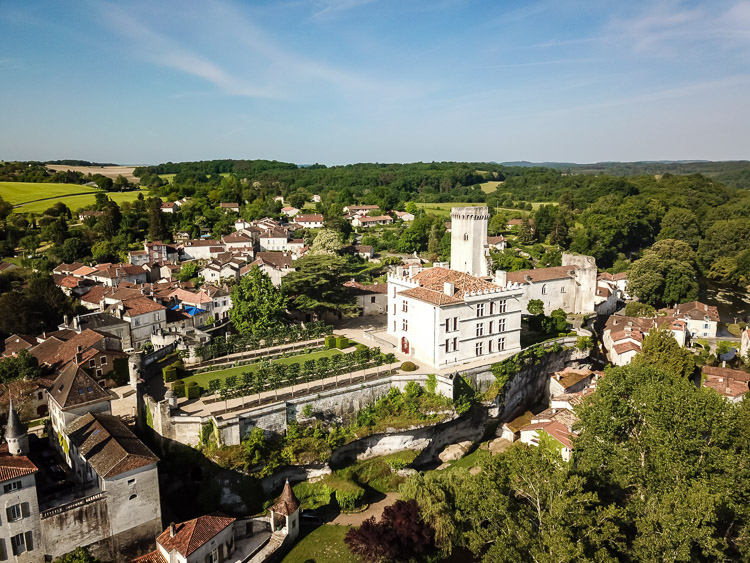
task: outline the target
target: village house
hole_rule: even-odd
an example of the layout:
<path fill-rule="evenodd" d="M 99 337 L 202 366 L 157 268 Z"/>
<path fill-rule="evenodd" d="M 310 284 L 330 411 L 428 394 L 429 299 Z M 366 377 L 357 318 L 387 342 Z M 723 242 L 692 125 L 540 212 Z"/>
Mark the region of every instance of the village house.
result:
<path fill-rule="evenodd" d="M 572 429 L 572 423 L 566 424 L 558 419 L 560 413 L 557 413 L 558 416 L 554 416 L 550 419 L 537 420 L 533 420 L 532 423 L 520 429 L 520 441 L 523 443 L 533 447 L 538 447 L 542 441 L 546 439 L 547 443 L 559 450 L 561 456 L 564 461 L 569 462 L 572 458 L 574 446 L 572 440 L 577 435 Z M 570 413 L 574 422 L 575 417 Z"/>
<path fill-rule="evenodd" d="M 240 560 L 234 557 L 236 547 L 234 525 L 237 519 L 219 514 L 210 514 L 177 524 L 173 523 L 156 538 L 156 550 L 134 560 L 134 563 L 219 563 Z"/>
<path fill-rule="evenodd" d="M 366 216 L 369 212 L 380 209 L 377 205 L 350 205 L 343 208 L 344 213 L 347 213 L 353 216 Z"/>
<path fill-rule="evenodd" d="M 243 267 L 240 273 L 244 275 L 253 267 L 257 267 L 269 276 L 274 286 L 280 287 L 282 278 L 291 272 L 295 271 L 292 255 L 288 253 L 272 252 L 259 252 L 253 262 Z"/>
<path fill-rule="evenodd" d="M 291 218 L 295 217 L 296 215 L 300 213 L 300 210 L 294 207 L 290 206 L 286 206 L 281 209 L 281 212 L 288 217 Z"/>
<path fill-rule="evenodd" d="M 302 228 L 314 229 L 317 228 L 322 228 L 324 224 L 324 219 L 323 215 L 319 214 L 305 214 L 303 215 L 297 215 L 295 218 L 295 223 L 299 225 Z"/>
<path fill-rule="evenodd" d="M 209 260 L 215 258 L 220 254 L 226 251 L 224 244 L 220 240 L 206 239 L 194 239 L 186 241 L 179 247 L 180 251 L 180 257 L 182 261 L 193 260 Z"/>
<path fill-rule="evenodd" d="M 240 210 L 240 205 L 237 203 L 220 203 L 219 207 L 221 211 L 226 212 L 233 212 L 239 214 Z"/>
<path fill-rule="evenodd" d="M 146 342 L 150 341 L 150 337 L 156 330 L 165 328 L 166 320 L 165 307 L 144 296 L 140 296 L 124 300 L 107 308 L 107 312 L 130 323 L 130 339 L 134 350 L 140 350 Z"/>
<path fill-rule="evenodd" d="M 352 226 L 357 227 L 366 228 L 379 225 L 388 225 L 393 223 L 393 219 L 389 216 L 385 215 L 378 216 L 354 216 L 351 221 Z"/>
<path fill-rule="evenodd" d="M 409 222 L 414 221 L 415 217 L 413 214 L 403 211 L 395 211 L 396 218 L 404 222 Z"/>
<path fill-rule="evenodd" d="M 507 246 L 507 242 L 505 238 L 501 235 L 497 236 L 487 236 L 487 242 L 489 247 L 497 251 L 503 251 Z"/>
<path fill-rule="evenodd" d="M 241 249 L 252 253 L 256 240 L 251 233 L 241 230 L 222 237 L 221 242 L 227 251 L 237 250 Z"/>
<path fill-rule="evenodd" d="M 594 301 L 595 311 L 598 315 L 611 315 L 615 313 L 620 302 L 619 296 L 619 290 L 610 283 L 599 280 L 597 280 L 596 292 Z"/>
<path fill-rule="evenodd" d="M 166 213 L 174 213 L 178 208 L 177 204 L 173 202 L 165 202 L 161 203 L 161 212 Z"/>
<path fill-rule="evenodd" d="M 665 326 L 669 329 L 680 346 L 684 347 L 688 343 L 689 335 L 686 321 L 676 320 L 665 317 L 641 318 L 614 315 L 609 317 L 602 333 L 602 342 L 608 353 L 610 361 L 613 365 L 620 366 L 629 364 L 636 355 L 641 351 L 644 337 L 654 328 Z"/>
<path fill-rule="evenodd" d="M 677 305 L 672 308 L 663 309 L 658 312 L 666 314 L 667 318 L 682 320 L 686 322 L 690 336 L 694 338 L 716 338 L 718 326 L 720 320 L 718 310 L 715 306 L 710 306 L 697 301 L 693 301 Z"/>
<path fill-rule="evenodd" d="M 568 367 L 553 374 L 550 378 L 549 383 L 549 395 L 551 399 L 561 395 L 571 394 L 583 391 L 594 381 L 599 377 L 600 373 L 587 368 L 575 369 L 575 368 Z"/>
<path fill-rule="evenodd" d="M 623 272 L 615 274 L 610 274 L 606 272 L 602 272 L 598 276 L 596 281 L 604 283 L 601 285 L 606 285 L 616 293 L 617 293 L 617 298 L 621 300 L 630 300 L 631 298 L 628 292 L 628 277 L 626 272 Z"/>
<path fill-rule="evenodd" d="M 286 251 L 288 244 L 288 235 L 285 230 L 278 228 L 274 228 L 266 231 L 260 235 L 259 240 L 260 252 L 282 251 Z"/>
<path fill-rule="evenodd" d="M 179 254 L 177 248 L 172 245 L 167 244 L 161 241 L 154 241 L 152 242 L 144 241 L 144 250 L 147 254 L 147 258 L 144 263 L 161 262 L 159 263 L 170 262 L 177 262 L 179 258 Z M 135 265 L 141 265 L 139 264 L 132 263 Z"/>
<path fill-rule="evenodd" d="M 388 298 L 388 284 L 364 284 L 352 280 L 343 284 L 355 297 L 359 312 L 359 316 L 369 316 L 387 314 Z"/>
<path fill-rule="evenodd" d="M 714 390 L 731 402 L 739 402 L 743 400 L 745 395 L 749 390 L 750 374 L 743 371 L 725 368 L 723 367 L 703 366 L 701 381 L 703 386 Z"/>
<path fill-rule="evenodd" d="M 505 227 L 509 230 L 511 230 L 514 228 L 520 228 L 523 223 L 523 219 L 510 219 Z M 528 218 L 528 222 L 532 233 L 534 232 L 535 224 L 534 220 L 532 218 Z"/>

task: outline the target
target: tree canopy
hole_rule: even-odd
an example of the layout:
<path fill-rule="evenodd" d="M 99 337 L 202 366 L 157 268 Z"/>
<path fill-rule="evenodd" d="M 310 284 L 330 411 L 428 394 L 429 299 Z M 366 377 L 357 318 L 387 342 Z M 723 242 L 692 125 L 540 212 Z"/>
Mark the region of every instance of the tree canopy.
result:
<path fill-rule="evenodd" d="M 247 274 L 241 277 L 239 282 L 231 288 L 232 307 L 229 312 L 230 318 L 233 326 L 240 334 L 263 333 L 280 323 L 286 308 L 287 299 L 285 295 L 274 286 L 268 275 L 258 268 L 253 266 Z"/>
<path fill-rule="evenodd" d="M 305 311 L 311 311 L 320 316 L 326 312 L 346 316 L 356 314 L 356 308 L 353 295 L 343 286 L 346 263 L 345 259 L 335 255 L 321 254 L 319 255 L 306 255 L 295 262 L 296 271 L 289 273 L 283 278 L 282 287 L 285 294 L 290 300 L 290 306 L 295 309 Z"/>

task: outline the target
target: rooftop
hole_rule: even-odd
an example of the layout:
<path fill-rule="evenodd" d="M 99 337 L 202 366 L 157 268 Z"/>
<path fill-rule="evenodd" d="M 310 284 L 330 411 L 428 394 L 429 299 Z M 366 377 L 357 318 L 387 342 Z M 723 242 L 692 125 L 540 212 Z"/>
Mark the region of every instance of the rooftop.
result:
<path fill-rule="evenodd" d="M 19 478 L 34 473 L 38 470 L 37 466 L 26 456 L 14 456 L 9 453 L 7 444 L 0 444 L 0 482 Z"/>
<path fill-rule="evenodd" d="M 557 266 L 553 267 L 516 271 L 507 273 L 506 278 L 508 282 L 519 283 L 533 283 L 553 280 L 570 278 L 572 273 L 578 268 L 575 266 Z"/>
<path fill-rule="evenodd" d="M 480 292 L 486 290 L 497 290 L 501 287 L 480 278 L 476 277 L 466 273 L 439 267 L 434 267 L 423 270 L 412 277 L 411 281 L 418 283 L 419 287 L 408 289 L 400 292 L 399 295 L 414 298 L 440 306 L 462 303 L 464 294 L 474 292 Z M 445 283 L 453 284 L 453 291 L 450 295 L 445 292 Z"/>
<path fill-rule="evenodd" d="M 170 526 L 156 538 L 157 543 L 169 552 L 174 550 L 184 557 L 189 556 L 227 527 L 233 525 L 236 519 L 217 513 L 206 515 L 174 525 L 174 536 Z"/>
<path fill-rule="evenodd" d="M 158 459 L 125 425 L 118 417 L 102 413 L 93 413 L 89 412 L 74 421 L 67 430 L 70 439 L 76 446 L 79 452 L 99 476 L 103 478 L 109 478 L 142 467 L 157 463 Z"/>

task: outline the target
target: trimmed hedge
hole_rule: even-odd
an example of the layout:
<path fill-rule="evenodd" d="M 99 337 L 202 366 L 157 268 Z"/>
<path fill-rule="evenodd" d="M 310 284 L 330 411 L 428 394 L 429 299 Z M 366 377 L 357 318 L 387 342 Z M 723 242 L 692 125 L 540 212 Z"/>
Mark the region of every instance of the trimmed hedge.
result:
<path fill-rule="evenodd" d="M 178 380 L 173 383 L 172 388 L 173 391 L 177 397 L 184 398 L 186 395 L 186 388 L 185 384 L 182 380 Z"/>
<path fill-rule="evenodd" d="M 163 368 L 163 376 L 165 383 L 174 382 L 177 378 L 177 369 L 174 365 L 170 365 Z"/>
<path fill-rule="evenodd" d="M 195 381 L 191 381 L 186 388 L 186 395 L 188 399 L 196 399 L 200 397 L 202 389 Z"/>
<path fill-rule="evenodd" d="M 336 348 L 340 349 L 344 349 L 348 347 L 349 347 L 349 339 L 345 336 L 339 336 L 337 337 L 336 338 Z"/>
<path fill-rule="evenodd" d="M 333 335 L 326 335 L 324 343 L 325 349 L 332 349 L 336 347 L 336 337 Z"/>
<path fill-rule="evenodd" d="M 418 368 L 417 367 L 414 363 L 410 361 L 405 361 L 401 366 L 401 370 L 406 372 L 410 372 L 414 371 Z"/>
<path fill-rule="evenodd" d="M 364 489 L 353 484 L 351 487 L 341 488 L 337 488 L 335 494 L 336 499 L 341 509 L 349 511 L 353 510 L 360 506 L 364 499 L 365 493 Z"/>

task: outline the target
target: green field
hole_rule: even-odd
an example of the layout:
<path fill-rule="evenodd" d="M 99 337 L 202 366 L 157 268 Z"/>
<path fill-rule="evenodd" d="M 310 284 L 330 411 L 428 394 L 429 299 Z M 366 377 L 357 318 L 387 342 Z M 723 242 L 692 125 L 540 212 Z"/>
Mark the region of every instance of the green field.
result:
<path fill-rule="evenodd" d="M 240 376 L 246 371 L 254 372 L 261 365 L 257 361 L 256 363 L 239 366 L 222 370 L 204 372 L 187 377 L 183 379 L 186 385 L 195 380 L 199 385 L 205 389 L 209 387 L 208 382 L 214 379 L 218 379 L 222 380 L 230 376 Z M 309 360 L 316 360 L 322 357 L 328 357 L 343 353 L 336 349 L 331 349 L 278 359 L 272 361 L 284 364 L 288 364 L 297 363 L 301 364 Z"/>
<path fill-rule="evenodd" d="M 7 201 L 15 205 L 43 198 L 64 197 L 73 194 L 78 194 L 95 193 L 101 190 L 87 186 L 72 184 L 44 183 L 16 182 L 0 182 L 0 195 Z"/>
<path fill-rule="evenodd" d="M 73 211 L 95 203 L 95 194 L 100 193 L 100 189 L 73 184 L 39 183 L 13 182 L 0 182 L 0 197 L 16 206 L 16 212 L 25 213 L 33 212 L 40 213 L 51 207 L 58 201 L 62 201 Z M 136 191 L 128 192 L 108 192 L 107 194 L 110 198 L 118 203 L 135 200 L 140 192 Z"/>
<path fill-rule="evenodd" d="M 426 213 L 431 213 L 435 215 L 449 217 L 451 208 L 456 207 L 481 206 L 485 206 L 485 203 L 445 202 L 447 203 L 416 203 L 417 207 L 425 210 Z M 531 212 L 512 208 L 499 207 L 494 209 L 516 213 L 522 215 L 527 215 Z M 534 210 L 538 209 L 541 205 L 551 204 L 556 205 L 558 204 L 554 202 L 533 202 L 532 206 Z"/>
<path fill-rule="evenodd" d="M 355 556 L 349 551 L 344 542 L 344 537 L 351 527 L 326 524 L 315 529 L 303 536 L 282 561 L 282 563 L 331 563 L 354 562 L 360 561 L 359 557 Z M 301 533 L 305 534 L 304 526 Z"/>
<path fill-rule="evenodd" d="M 502 181 L 488 181 L 480 184 L 482 191 L 489 194 L 497 190 L 498 186 L 505 182 Z"/>

